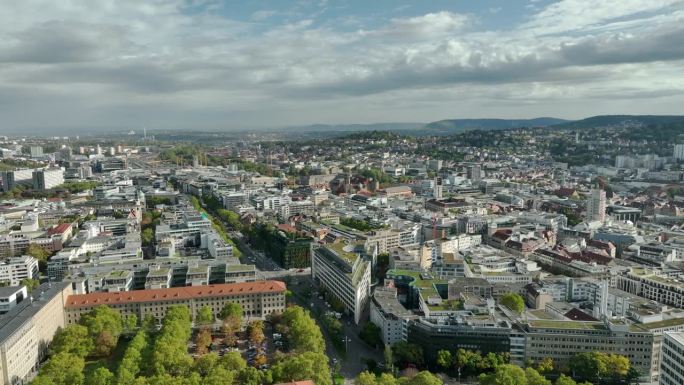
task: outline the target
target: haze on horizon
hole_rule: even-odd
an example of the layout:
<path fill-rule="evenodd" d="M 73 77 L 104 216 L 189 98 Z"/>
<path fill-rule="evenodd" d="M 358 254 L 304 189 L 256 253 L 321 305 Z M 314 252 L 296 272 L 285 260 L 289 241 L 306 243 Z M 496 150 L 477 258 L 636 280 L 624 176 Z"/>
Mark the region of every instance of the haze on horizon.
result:
<path fill-rule="evenodd" d="M 289 1 L 149 0 L 70 1 L 62 0 L 24 0 L 5 2 L 0 6 L 0 133 L 35 129 L 59 131 L 63 127 L 79 128 L 222 129 L 277 127 L 318 123 L 426 122 L 450 118 L 527 118 L 545 116 L 573 119 L 602 114 L 679 114 L 684 103 L 684 0 L 552 0 L 414 1 L 311 0 Z"/>

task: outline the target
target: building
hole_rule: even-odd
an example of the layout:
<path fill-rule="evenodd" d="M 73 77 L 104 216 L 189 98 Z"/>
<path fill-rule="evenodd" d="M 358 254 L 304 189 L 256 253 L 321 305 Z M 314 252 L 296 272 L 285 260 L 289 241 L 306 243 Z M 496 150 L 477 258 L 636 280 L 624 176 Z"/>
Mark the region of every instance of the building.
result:
<path fill-rule="evenodd" d="M 44 284 L 34 290 L 31 297 L 22 301 L 7 313 L 0 316 L 0 368 L 3 385 L 27 384 L 37 373 L 40 363 L 44 361 L 47 356 L 47 349 L 53 337 L 59 328 L 65 326 L 64 305 L 71 292 L 71 286 L 67 283 Z"/>
<path fill-rule="evenodd" d="M 599 188 L 593 188 L 589 199 L 587 203 L 587 221 L 598 221 L 602 223 L 606 222 L 605 221 L 606 207 L 606 195 L 605 191 Z"/>
<path fill-rule="evenodd" d="M 381 337 L 384 344 L 390 346 L 400 341 L 407 341 L 408 324 L 410 319 L 416 318 L 411 311 L 408 310 L 398 301 L 396 288 L 390 287 L 377 287 L 373 293 L 372 299 L 370 303 L 370 321 L 381 329 Z"/>
<path fill-rule="evenodd" d="M 629 272 L 617 277 L 617 288 L 626 292 L 654 301 L 679 308 L 684 308 L 684 284 L 677 279 L 669 277 L 658 271 L 642 268 L 631 268 Z"/>
<path fill-rule="evenodd" d="M 680 160 L 684 159 L 684 144 L 675 144 L 673 154 L 675 160 Z"/>
<path fill-rule="evenodd" d="M 286 287 L 284 283 L 279 281 L 256 281 L 254 282 L 224 284 L 131 291 L 126 292 L 96 293 L 73 295 L 69 296 L 65 303 L 66 323 L 71 324 L 77 323 L 83 315 L 97 306 L 106 305 L 126 316 L 135 315 L 139 321 L 150 315 L 160 322 L 165 315 L 168 306 L 187 305 L 194 316 L 201 307 L 209 306 L 216 318 L 227 303 L 238 303 L 242 306 L 244 318 L 249 319 L 262 319 L 270 314 L 282 312 L 285 308 L 285 297 Z"/>
<path fill-rule="evenodd" d="M 362 315 L 366 308 L 370 298 L 371 270 L 371 264 L 357 252 L 355 245 L 346 245 L 339 243 L 323 246 L 313 246 L 311 271 L 313 280 L 321 285 L 344 304 L 347 312 L 353 316 L 356 323 L 360 322 Z"/>
<path fill-rule="evenodd" d="M 13 257 L 0 264 L 0 282 L 8 283 L 11 286 L 18 286 L 23 279 L 37 279 L 39 272 L 38 261 L 34 258 L 30 256 L 21 256 L 19 257 Z"/>
<path fill-rule="evenodd" d="M 51 189 L 64 183 L 64 170 L 60 168 L 50 168 L 46 169 L 33 171 L 32 176 L 33 190 L 44 190 Z"/>
<path fill-rule="evenodd" d="M 44 155 L 42 146 L 31 146 L 30 149 L 30 156 L 33 158 L 38 158 L 43 156 Z"/>
<path fill-rule="evenodd" d="M 2 179 L 2 183 L 0 185 L 3 191 L 8 191 L 12 190 L 15 186 L 20 185 L 31 185 L 32 181 L 33 169 L 21 169 L 23 170 L 5 171 L 0 172 L 0 179 Z"/>
<path fill-rule="evenodd" d="M 684 384 L 684 332 L 670 332 L 664 334 L 664 338 L 661 353 L 660 372 L 659 385 L 677 385 Z M 684 145 L 676 145 L 675 150 L 677 146 L 682 146 L 682 157 L 684 157 Z"/>
<path fill-rule="evenodd" d="M 28 294 L 26 286 L 16 286 L 0 287 L 0 314 L 4 314 L 8 312 L 12 309 L 16 307 L 21 301 L 28 297 Z"/>

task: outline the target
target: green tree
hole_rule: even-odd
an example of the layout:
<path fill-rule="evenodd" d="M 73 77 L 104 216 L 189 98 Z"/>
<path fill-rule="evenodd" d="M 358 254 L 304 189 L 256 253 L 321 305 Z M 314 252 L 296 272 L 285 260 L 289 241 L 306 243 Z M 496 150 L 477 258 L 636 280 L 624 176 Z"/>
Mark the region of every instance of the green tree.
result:
<path fill-rule="evenodd" d="M 241 353 L 235 352 L 228 352 L 223 356 L 219 359 L 218 364 L 228 370 L 234 371 L 238 371 L 242 370 L 247 367 L 247 364 L 240 354 Z"/>
<path fill-rule="evenodd" d="M 55 385 L 78 385 L 83 384 L 84 379 L 83 372 L 85 365 L 84 359 L 73 354 L 69 353 L 58 353 L 50 358 L 41 369 L 41 375 L 50 378 Z"/>
<path fill-rule="evenodd" d="M 377 326 L 371 322 L 366 322 L 363 326 L 359 334 L 359 337 L 370 346 L 376 348 L 381 346 L 382 342 L 381 333 L 381 329 Z"/>
<path fill-rule="evenodd" d="M 525 373 L 527 381 L 527 385 L 552 385 L 550 380 L 547 379 L 534 369 L 532 368 L 526 368 Z"/>
<path fill-rule="evenodd" d="M 263 330 L 263 322 L 258 320 L 256 321 L 252 321 L 248 326 L 247 330 L 250 343 L 254 345 L 260 345 L 264 341 L 265 337 Z"/>
<path fill-rule="evenodd" d="M 87 357 L 94 348 L 93 341 L 89 334 L 88 330 L 85 326 L 74 324 L 61 329 L 56 333 L 50 346 L 50 354 L 53 355 L 60 353 L 70 353 L 82 358 Z"/>
<path fill-rule="evenodd" d="M 398 385 L 442 385 L 443 383 L 441 379 L 428 371 L 422 371 L 412 377 L 406 377 L 400 378 L 397 382 Z"/>
<path fill-rule="evenodd" d="M 536 370 L 540 373 L 549 373 L 553 371 L 554 369 L 554 363 L 552 358 L 548 357 L 545 358 L 538 362 Z"/>
<path fill-rule="evenodd" d="M 393 355 L 401 367 L 405 367 L 411 364 L 418 366 L 422 366 L 424 364 L 424 360 L 423 351 L 422 347 L 416 344 L 410 343 L 403 341 L 395 343 L 392 347 Z"/>
<path fill-rule="evenodd" d="M 234 379 L 234 373 L 220 366 L 217 366 L 211 370 L 211 371 L 207 376 L 203 378 L 202 385 L 221 385 L 232 384 Z"/>
<path fill-rule="evenodd" d="M 265 376 L 260 371 L 255 368 L 250 366 L 243 369 L 238 372 L 237 381 L 240 385 L 262 385 L 262 380 Z"/>
<path fill-rule="evenodd" d="M 313 380 L 316 385 L 331 385 L 331 376 L 327 357 L 324 353 L 306 352 L 298 355 L 289 356 L 274 365 L 272 371 L 274 381 L 283 382 L 309 380 Z"/>
<path fill-rule="evenodd" d="M 106 306 L 102 305 L 95 308 L 81 317 L 81 324 L 87 327 L 89 334 L 93 339 L 95 346 L 93 350 L 94 355 L 104 357 L 109 356 L 111 352 L 116 346 L 123 327 L 120 313 Z"/>
<path fill-rule="evenodd" d="M 497 367 L 494 373 L 486 374 L 481 374 L 479 378 L 480 385 L 527 385 L 526 372 L 518 366 L 506 364 Z"/>
<path fill-rule="evenodd" d="M 363 371 L 356 377 L 354 381 L 355 385 L 376 385 L 376 377 L 374 374 L 370 373 L 367 371 Z"/>
<path fill-rule="evenodd" d="M 386 369 L 391 372 L 393 372 L 394 361 L 393 352 L 391 346 L 387 345 L 386 345 L 384 349 L 383 355 L 384 357 Z"/>
<path fill-rule="evenodd" d="M 149 227 L 146 228 L 141 231 L 141 239 L 142 243 L 144 246 L 148 246 L 152 244 L 154 239 L 155 239 L 155 233 L 153 228 Z"/>
<path fill-rule="evenodd" d="M 555 385 L 577 385 L 577 383 L 570 377 L 564 376 L 566 375 L 561 374 L 559 378 L 557 378 L 554 384 Z"/>
<path fill-rule="evenodd" d="M 29 244 L 24 254 L 31 256 L 35 258 L 40 261 L 46 261 L 50 254 L 46 249 L 34 243 L 30 243 L 32 244 Z"/>
<path fill-rule="evenodd" d="M 195 323 L 200 326 L 206 326 L 210 325 L 214 323 L 214 315 L 212 309 L 208 306 L 203 306 L 198 310 L 196 318 Z"/>
<path fill-rule="evenodd" d="M 500 299 L 500 304 L 507 307 L 516 313 L 521 314 L 525 309 L 525 304 L 523 298 L 519 294 L 513 293 L 508 293 L 503 295 Z"/>
<path fill-rule="evenodd" d="M 113 385 L 114 377 L 110 370 L 105 367 L 99 367 L 90 373 L 85 379 L 85 385 Z"/>
<path fill-rule="evenodd" d="M 452 365 L 453 361 L 452 355 L 450 351 L 446 350 L 439 350 L 437 353 L 437 364 L 444 369 L 447 369 Z"/>
<path fill-rule="evenodd" d="M 392 375 L 388 373 L 382 373 L 376 380 L 377 385 L 396 385 L 396 378 Z"/>
<path fill-rule="evenodd" d="M 40 282 L 39 280 L 26 278 L 20 281 L 20 285 L 26 286 L 27 290 L 29 293 L 31 292 L 40 286 Z"/>
<path fill-rule="evenodd" d="M 242 320 L 243 310 L 241 305 L 237 303 L 230 302 L 223 307 L 219 315 L 220 318 L 224 320 L 230 316 L 236 317 L 241 324 Z"/>
<path fill-rule="evenodd" d="M 202 356 L 197 358 L 194 363 L 194 370 L 198 373 L 203 377 L 206 376 L 217 366 L 219 358 L 218 354 L 211 352 L 213 353 L 206 354 Z"/>
<path fill-rule="evenodd" d="M 281 327 L 286 335 L 290 346 L 291 350 L 298 353 L 309 352 L 316 352 L 325 353 L 325 341 L 319 328 L 315 321 L 310 317 L 309 313 L 299 306 L 290 306 L 282 314 L 281 319 Z"/>
<path fill-rule="evenodd" d="M 123 331 L 130 334 L 134 333 L 137 328 L 137 324 L 138 322 L 137 317 L 135 314 L 131 314 L 126 316 L 122 317 L 123 329 Z"/>

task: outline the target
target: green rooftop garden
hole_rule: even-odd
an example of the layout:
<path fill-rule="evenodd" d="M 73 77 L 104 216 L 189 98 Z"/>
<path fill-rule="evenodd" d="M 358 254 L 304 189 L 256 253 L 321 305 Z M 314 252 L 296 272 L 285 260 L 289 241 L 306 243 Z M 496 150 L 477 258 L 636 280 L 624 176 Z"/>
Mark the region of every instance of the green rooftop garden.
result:
<path fill-rule="evenodd" d="M 567 321 L 549 320 L 533 320 L 529 322 L 530 326 L 537 328 L 561 329 L 565 329 L 600 330 L 605 330 L 605 325 L 600 322 Z"/>

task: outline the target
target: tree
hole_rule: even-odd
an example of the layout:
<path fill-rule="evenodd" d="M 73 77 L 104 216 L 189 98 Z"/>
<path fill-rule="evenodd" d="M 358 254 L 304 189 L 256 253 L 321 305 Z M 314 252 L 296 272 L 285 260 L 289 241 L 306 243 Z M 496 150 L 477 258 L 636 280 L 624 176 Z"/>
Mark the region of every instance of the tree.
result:
<path fill-rule="evenodd" d="M 554 369 L 554 363 L 552 358 L 548 357 L 545 358 L 538 362 L 536 370 L 540 373 L 549 373 L 553 371 Z"/>
<path fill-rule="evenodd" d="M 198 310 L 197 315 L 195 321 L 196 324 L 203 327 L 213 324 L 214 320 L 214 315 L 211 307 L 207 306 L 203 306 Z"/>
<path fill-rule="evenodd" d="M 207 376 L 218 363 L 219 358 L 218 354 L 211 352 L 213 353 L 206 354 L 197 358 L 194 363 L 194 370 L 202 376 L 202 377 Z"/>
<path fill-rule="evenodd" d="M 325 352 L 325 341 L 319 328 L 315 321 L 310 317 L 309 313 L 299 306 L 290 306 L 282 313 L 280 326 L 286 334 L 291 350 L 297 353 L 310 352 Z"/>
<path fill-rule="evenodd" d="M 221 311 L 219 317 L 224 320 L 230 316 L 236 317 L 236 318 L 240 324 L 242 321 L 243 310 L 241 305 L 237 303 L 232 303 L 232 302 L 225 305 Z"/>
<path fill-rule="evenodd" d="M 237 381 L 240 385 L 261 385 L 263 377 L 262 373 L 253 367 L 246 367 L 238 372 Z"/>
<path fill-rule="evenodd" d="M 29 293 L 40 286 L 40 282 L 39 280 L 26 278 L 20 281 L 20 285 L 26 286 L 27 290 Z"/>
<path fill-rule="evenodd" d="M 53 355 L 60 353 L 70 353 L 82 358 L 87 357 L 94 348 L 93 341 L 90 336 L 86 327 L 81 325 L 74 324 L 60 330 L 56 333 L 50 346 L 50 354 Z"/>
<path fill-rule="evenodd" d="M 83 384 L 84 377 L 83 372 L 85 365 L 84 359 L 73 354 L 69 353 L 58 353 L 50 358 L 41 369 L 41 375 L 50 378 L 55 385 L 78 385 Z"/>
<path fill-rule="evenodd" d="M 46 249 L 34 243 L 30 243 L 32 244 L 29 244 L 24 254 L 31 256 L 35 258 L 39 261 L 46 261 L 50 254 Z"/>
<path fill-rule="evenodd" d="M 207 376 L 203 378 L 202 383 L 204 385 L 221 385 L 232 384 L 234 379 L 234 373 L 220 366 L 217 366 L 211 370 L 211 371 Z"/>
<path fill-rule="evenodd" d="M 154 228 L 148 227 L 144 229 L 143 229 L 141 233 L 141 240 L 143 245 L 146 246 L 150 246 L 155 238 Z"/>
<path fill-rule="evenodd" d="M 114 376 L 110 370 L 105 367 L 99 367 L 92 372 L 86 377 L 85 381 L 85 385 L 113 385 Z"/>
<path fill-rule="evenodd" d="M 403 341 L 395 343 L 392 347 L 394 358 L 400 363 L 401 367 L 405 367 L 411 364 L 417 366 L 421 366 L 424 364 L 424 360 L 423 351 L 421 346 Z"/>
<path fill-rule="evenodd" d="M 376 377 L 374 374 L 370 373 L 367 371 L 363 371 L 356 377 L 354 381 L 355 385 L 376 385 Z"/>
<path fill-rule="evenodd" d="M 521 314 L 525 310 L 525 306 L 523 298 L 519 294 L 513 293 L 508 293 L 503 295 L 500 299 L 500 304 L 507 307 L 516 313 Z"/>
<path fill-rule="evenodd" d="M 577 385 L 575 381 L 570 377 L 568 377 L 563 374 L 561 374 L 559 378 L 558 377 L 554 384 L 555 385 Z"/>
<path fill-rule="evenodd" d="M 264 341 L 265 337 L 263 331 L 263 321 L 254 321 L 249 324 L 248 329 L 249 340 L 251 344 L 256 345 L 260 345 Z"/>
<path fill-rule="evenodd" d="M 393 372 L 393 367 L 394 363 L 393 352 L 391 346 L 387 345 L 386 344 L 383 354 L 385 362 L 385 366 L 388 371 Z"/>
<path fill-rule="evenodd" d="M 255 367 L 259 367 L 267 363 L 267 358 L 266 356 L 262 354 L 258 354 L 254 359 L 254 365 Z"/>
<path fill-rule="evenodd" d="M 441 379 L 428 371 L 422 371 L 410 378 L 406 377 L 399 379 L 398 384 L 401 385 L 442 385 L 443 383 Z"/>
<path fill-rule="evenodd" d="M 372 347 L 376 348 L 382 344 L 381 329 L 377 326 L 371 322 L 366 322 L 363 326 L 358 336 L 367 344 Z"/>
<path fill-rule="evenodd" d="M 439 350 L 437 353 L 437 364 L 443 368 L 443 369 L 447 369 L 451 366 L 453 361 L 451 352 L 447 350 Z"/>
<path fill-rule="evenodd" d="M 396 385 L 396 379 L 393 375 L 386 373 L 382 373 L 376 380 L 377 385 Z"/>
<path fill-rule="evenodd" d="M 532 368 L 526 368 L 525 373 L 527 381 L 527 385 L 551 385 L 551 381 L 547 379 L 534 369 Z"/>
<path fill-rule="evenodd" d="M 123 329 L 125 332 L 130 334 L 134 333 L 137 327 L 137 317 L 134 313 L 126 316 L 125 315 L 122 319 L 123 325 Z"/>
<path fill-rule="evenodd" d="M 506 364 L 497 367 L 494 373 L 486 374 L 481 374 L 479 378 L 480 385 L 527 385 L 526 372 L 518 366 Z"/>
<path fill-rule="evenodd" d="M 247 367 L 247 364 L 240 354 L 241 353 L 235 352 L 229 352 L 219 359 L 218 364 L 225 368 L 229 370 L 235 371 L 239 371 Z"/>
<path fill-rule="evenodd" d="M 202 355 L 206 354 L 208 351 L 208 347 L 212 342 L 212 337 L 210 332 L 206 329 L 201 329 L 197 334 L 195 339 L 196 347 L 197 354 Z"/>
<path fill-rule="evenodd" d="M 331 385 L 331 379 L 330 370 L 328 364 L 328 359 L 326 355 L 322 353 L 308 352 L 287 357 L 274 365 L 272 371 L 274 381 L 283 382 L 309 380 L 313 380 L 316 385 Z"/>
<path fill-rule="evenodd" d="M 81 324 L 87 327 L 91 338 L 93 338 L 95 345 L 93 352 L 96 356 L 104 357 L 109 355 L 116 346 L 123 327 L 120 313 L 106 306 L 102 305 L 95 308 L 81 317 Z"/>

